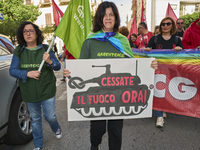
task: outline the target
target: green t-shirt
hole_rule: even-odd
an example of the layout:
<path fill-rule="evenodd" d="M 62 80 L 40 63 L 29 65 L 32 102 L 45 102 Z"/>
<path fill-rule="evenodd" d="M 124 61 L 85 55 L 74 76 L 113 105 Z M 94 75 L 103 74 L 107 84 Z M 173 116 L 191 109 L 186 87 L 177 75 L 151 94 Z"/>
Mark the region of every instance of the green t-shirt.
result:
<path fill-rule="evenodd" d="M 94 59 L 113 58 L 129 58 L 129 57 L 125 55 L 118 50 L 108 41 L 104 42 L 94 39 L 89 39 L 85 40 L 82 46 L 80 57 L 79 59 Z"/>

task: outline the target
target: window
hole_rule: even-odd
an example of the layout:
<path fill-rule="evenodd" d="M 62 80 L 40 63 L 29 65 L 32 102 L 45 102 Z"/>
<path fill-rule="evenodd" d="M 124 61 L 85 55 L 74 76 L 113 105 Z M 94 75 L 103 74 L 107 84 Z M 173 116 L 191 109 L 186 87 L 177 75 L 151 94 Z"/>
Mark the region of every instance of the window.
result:
<path fill-rule="evenodd" d="M 47 13 L 46 15 L 45 13 L 46 26 L 48 26 L 52 25 L 51 13 Z"/>
<path fill-rule="evenodd" d="M 49 0 L 44 0 L 44 3 L 49 3 L 51 1 Z"/>

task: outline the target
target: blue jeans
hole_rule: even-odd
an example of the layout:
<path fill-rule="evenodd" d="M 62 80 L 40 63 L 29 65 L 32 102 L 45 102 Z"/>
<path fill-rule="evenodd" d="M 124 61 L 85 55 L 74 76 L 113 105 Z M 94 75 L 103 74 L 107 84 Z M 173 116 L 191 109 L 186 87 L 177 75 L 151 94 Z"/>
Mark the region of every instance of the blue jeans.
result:
<path fill-rule="evenodd" d="M 44 101 L 37 102 L 31 103 L 27 103 L 28 109 L 32 118 L 32 127 L 33 141 L 35 145 L 35 148 L 42 147 L 44 146 L 43 141 L 42 121 L 42 116 L 41 107 L 43 111 L 43 115 L 45 119 L 50 125 L 50 126 L 54 133 L 56 133 L 57 130 L 60 129 L 59 122 L 58 124 L 57 118 L 55 112 L 55 96 L 51 98 Z"/>
<path fill-rule="evenodd" d="M 154 114 L 154 116 L 159 117 L 163 117 L 163 111 L 161 111 L 153 110 Z"/>

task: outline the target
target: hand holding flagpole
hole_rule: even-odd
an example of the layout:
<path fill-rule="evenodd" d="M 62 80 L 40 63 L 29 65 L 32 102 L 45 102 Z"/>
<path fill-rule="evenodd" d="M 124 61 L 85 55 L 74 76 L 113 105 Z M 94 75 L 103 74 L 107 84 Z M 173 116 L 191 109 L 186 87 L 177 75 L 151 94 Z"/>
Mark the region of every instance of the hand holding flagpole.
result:
<path fill-rule="evenodd" d="M 56 37 L 55 35 L 54 35 L 50 44 L 47 50 L 47 53 L 49 53 L 52 46 Z M 42 60 L 42 61 L 38 70 L 39 71 L 41 72 L 41 70 L 44 64 L 45 60 Z"/>

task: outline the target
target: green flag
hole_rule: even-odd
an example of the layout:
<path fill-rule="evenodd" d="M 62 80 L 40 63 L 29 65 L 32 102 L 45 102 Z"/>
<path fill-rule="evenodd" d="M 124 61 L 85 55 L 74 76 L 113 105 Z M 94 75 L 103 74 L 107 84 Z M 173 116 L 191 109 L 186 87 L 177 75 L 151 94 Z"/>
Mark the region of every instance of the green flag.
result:
<path fill-rule="evenodd" d="M 77 59 L 79 58 L 82 45 L 87 36 L 91 33 L 91 27 L 92 23 L 90 9 L 89 0 L 70 0 L 70 2 L 58 26 L 55 32 L 55 35 L 61 38 L 63 41 L 67 50 Z"/>

